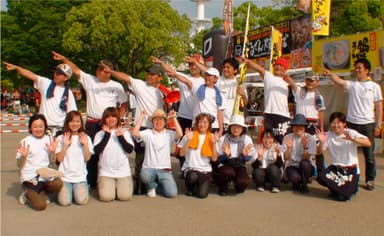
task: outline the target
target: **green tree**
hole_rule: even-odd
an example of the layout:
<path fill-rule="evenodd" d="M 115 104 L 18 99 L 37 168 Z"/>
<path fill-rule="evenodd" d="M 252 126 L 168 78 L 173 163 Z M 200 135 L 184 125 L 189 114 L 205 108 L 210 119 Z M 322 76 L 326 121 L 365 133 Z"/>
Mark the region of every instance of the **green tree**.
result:
<path fill-rule="evenodd" d="M 357 32 L 361 32 L 375 30 L 383 28 L 384 18 L 384 2 L 375 0 L 364 1 L 360 0 L 345 0 L 343 1 L 332 1 L 331 11 L 330 26 L 330 36 L 338 36 L 344 34 L 352 34 Z"/>
<path fill-rule="evenodd" d="M 107 58 L 119 66 L 119 70 L 126 72 L 134 76 L 138 76 L 151 64 L 150 57 L 152 55 L 170 59 L 179 62 L 189 49 L 189 41 L 190 20 L 185 16 L 179 16 L 177 12 L 169 6 L 168 1 L 160 0 L 121 1 L 115 0 L 113 1 L 93 1 L 74 8 L 66 15 L 66 21 L 67 29 L 63 36 L 63 46 L 69 51 L 77 56 L 74 60 L 79 66 L 85 70 L 93 70 L 92 68 L 101 58 Z"/>
<path fill-rule="evenodd" d="M 53 66 L 58 63 L 52 60 L 51 49 L 62 50 L 61 43 L 61 39 L 64 29 L 65 14 L 71 7 L 82 4 L 85 1 L 54 1 L 38 0 L 32 1 L 8 0 L 8 11 L 1 11 L 1 34 L 2 38 L 1 43 L 2 55 L 2 59 L 22 66 L 40 75 L 51 76 Z M 31 84 L 31 82 L 23 79 L 14 79 L 18 76 L 13 72 L 8 72 L 2 69 L 2 79 L 7 78 L 15 81 L 15 87 L 26 84 Z"/>

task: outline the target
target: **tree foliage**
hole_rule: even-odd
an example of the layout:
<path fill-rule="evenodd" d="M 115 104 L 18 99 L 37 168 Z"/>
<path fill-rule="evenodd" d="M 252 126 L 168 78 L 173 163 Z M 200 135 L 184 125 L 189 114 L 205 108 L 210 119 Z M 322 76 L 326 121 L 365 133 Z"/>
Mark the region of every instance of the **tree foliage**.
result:
<path fill-rule="evenodd" d="M 72 7 L 84 3 L 80 1 L 52 1 L 38 0 L 32 1 L 8 0 L 8 12 L 1 12 L 1 37 L 2 59 L 25 67 L 38 74 L 49 76 L 52 74 L 52 69 L 56 62 L 53 62 L 50 50 L 54 49 L 58 50 L 62 50 L 61 44 L 60 40 L 64 31 L 65 13 Z M 7 72 L 2 70 L 2 77 L 15 79 L 17 73 Z M 17 87 L 25 82 L 25 80 L 15 80 Z"/>
<path fill-rule="evenodd" d="M 189 47 L 189 38 L 190 22 L 186 16 L 179 16 L 177 12 L 170 7 L 167 1 L 160 0 L 126 1 L 93 1 L 74 8 L 67 14 L 66 23 L 68 27 L 63 37 L 63 46 L 72 53 L 77 55 L 77 61 L 84 62 L 91 66 L 104 57 L 113 61 L 117 65 L 119 65 L 119 70 L 127 72 L 135 76 L 150 66 L 150 55 L 162 57 L 171 57 L 176 61 L 180 61 Z"/>

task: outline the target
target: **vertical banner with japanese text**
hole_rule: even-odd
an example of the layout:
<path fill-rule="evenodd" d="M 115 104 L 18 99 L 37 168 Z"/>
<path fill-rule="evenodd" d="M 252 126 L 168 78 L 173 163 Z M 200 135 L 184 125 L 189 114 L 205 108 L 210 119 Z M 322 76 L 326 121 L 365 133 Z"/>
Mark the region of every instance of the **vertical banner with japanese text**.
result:
<path fill-rule="evenodd" d="M 313 35 L 319 35 L 328 36 L 329 34 L 330 16 L 331 0 L 312 0 L 312 31 Z"/>
<path fill-rule="evenodd" d="M 269 69 L 272 74 L 273 72 L 273 66 L 272 66 L 277 59 L 282 56 L 282 34 L 279 30 L 275 29 L 272 25 L 271 38 L 271 45 L 270 60 L 270 64 Z"/>

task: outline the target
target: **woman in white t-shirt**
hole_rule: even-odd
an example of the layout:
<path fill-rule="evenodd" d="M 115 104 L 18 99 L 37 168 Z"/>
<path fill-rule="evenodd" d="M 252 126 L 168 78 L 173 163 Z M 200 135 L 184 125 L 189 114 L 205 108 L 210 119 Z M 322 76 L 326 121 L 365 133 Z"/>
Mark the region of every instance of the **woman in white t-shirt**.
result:
<path fill-rule="evenodd" d="M 346 116 L 341 112 L 335 112 L 330 115 L 329 121 L 331 130 L 324 134 L 319 132 L 318 135 L 323 151 L 328 150 L 331 163 L 326 170 L 318 175 L 317 180 L 320 184 L 329 188 L 333 197 L 340 201 L 344 201 L 349 200 L 352 195 L 357 192 L 359 179 L 358 158 L 358 146 L 368 147 L 372 144 L 367 137 L 352 129 L 346 128 Z"/>
<path fill-rule="evenodd" d="M 120 118 L 119 109 L 112 107 L 105 108 L 102 118 L 102 130 L 96 133 L 94 140 L 94 150 L 96 155 L 99 155 L 97 187 L 98 185 L 99 199 L 102 201 L 111 201 L 116 198 L 122 201 L 131 199 L 133 194 L 133 186 L 128 156 L 133 150 L 134 145 L 130 133 L 122 128 Z"/>
<path fill-rule="evenodd" d="M 30 118 L 28 126 L 30 134 L 21 141 L 18 147 L 16 156 L 17 164 L 20 169 L 20 181 L 23 187 L 24 191 L 19 198 L 19 204 L 28 204 L 31 208 L 37 210 L 43 210 L 47 207 L 48 199 L 46 193 L 52 193 L 59 192 L 63 185 L 61 179 L 55 177 L 59 177 L 63 173 L 48 168 L 51 162 L 55 162 L 53 157 L 56 147 L 57 141 L 50 139 L 48 135 L 46 135 L 47 127 L 47 121 L 43 114 L 35 114 Z"/>
<path fill-rule="evenodd" d="M 246 162 L 250 160 L 254 153 L 255 149 L 251 138 L 246 133 L 246 126 L 244 122 L 244 117 L 240 115 L 233 115 L 230 121 L 227 133 L 223 136 L 220 139 L 217 146 L 219 155 L 219 160 L 217 180 L 219 187 L 219 195 L 224 196 L 228 194 L 228 184 L 233 181 L 236 193 L 243 193 L 247 187 L 250 181 L 245 164 Z"/>
<path fill-rule="evenodd" d="M 90 158 L 93 153 L 93 145 L 89 136 L 85 133 L 83 121 L 80 111 L 70 111 L 67 115 L 65 121 L 64 120 L 63 134 L 58 137 L 58 143 L 56 149 L 56 160 L 60 163 L 59 170 L 65 174 L 61 178 L 63 182 L 63 186 L 58 195 L 58 201 L 60 205 L 67 206 L 71 204 L 74 199 L 77 204 L 82 205 L 87 204 L 89 196 L 88 184 L 86 178 L 87 172 L 86 163 Z"/>
<path fill-rule="evenodd" d="M 251 164 L 254 169 L 252 173 L 253 179 L 256 185 L 256 190 L 260 192 L 264 191 L 265 184 L 268 180 L 272 185 L 271 193 L 276 193 L 280 192 L 280 180 L 282 176 L 282 172 L 281 168 L 283 165 L 281 146 L 277 142 L 274 137 L 273 132 L 269 131 L 265 131 L 262 136 L 262 145 L 258 146 L 255 158 L 256 160 Z"/>
<path fill-rule="evenodd" d="M 186 195 L 191 196 L 195 196 L 199 198 L 206 198 L 209 192 L 210 182 L 212 170 L 211 161 L 217 161 L 217 151 L 215 145 L 219 136 L 215 135 L 212 135 L 210 131 L 212 122 L 209 114 L 202 113 L 195 117 L 194 128 L 192 132 L 188 127 L 185 131 L 185 135 L 178 145 L 180 149 L 180 155 L 185 157 L 185 161 L 183 164 L 182 169 L 185 179 L 186 191 Z"/>
<path fill-rule="evenodd" d="M 145 145 L 144 159 L 142 169 L 140 172 L 141 181 L 147 186 L 147 196 L 152 198 L 156 197 L 156 191 L 158 187 L 160 192 L 166 197 L 171 198 L 176 197 L 177 193 L 177 186 L 172 174 L 170 150 L 172 144 L 182 136 L 182 131 L 176 117 L 176 112 L 171 111 L 169 115 L 173 120 L 176 131 L 166 129 L 166 125 L 168 120 L 167 116 L 162 109 L 157 109 L 149 119 L 152 123 L 153 128 L 140 131 L 140 128 L 142 123 L 146 117 L 147 113 L 144 109 L 132 131 L 132 135 L 136 138 L 141 138 Z"/>

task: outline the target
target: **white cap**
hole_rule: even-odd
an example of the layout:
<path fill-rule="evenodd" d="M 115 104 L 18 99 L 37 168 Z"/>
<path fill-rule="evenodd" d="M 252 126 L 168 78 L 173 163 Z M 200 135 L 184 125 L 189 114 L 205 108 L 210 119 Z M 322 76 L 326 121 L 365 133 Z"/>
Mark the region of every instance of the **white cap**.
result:
<path fill-rule="evenodd" d="M 231 120 L 229 124 L 229 126 L 234 125 L 238 125 L 242 127 L 247 128 L 247 125 L 245 125 L 245 120 L 243 116 L 241 115 L 232 115 Z"/>
<path fill-rule="evenodd" d="M 65 64 L 61 64 L 57 66 L 56 69 L 60 70 L 62 72 L 69 78 L 71 77 L 73 72 L 72 71 L 71 67 L 69 65 Z"/>
<path fill-rule="evenodd" d="M 217 77 L 218 80 L 220 78 L 220 74 L 218 70 L 216 68 L 212 67 L 209 68 L 204 72 L 210 75 L 213 75 Z"/>

